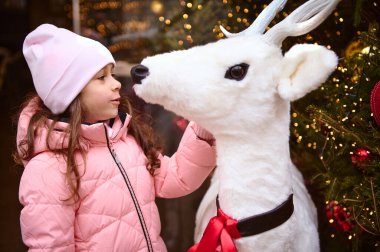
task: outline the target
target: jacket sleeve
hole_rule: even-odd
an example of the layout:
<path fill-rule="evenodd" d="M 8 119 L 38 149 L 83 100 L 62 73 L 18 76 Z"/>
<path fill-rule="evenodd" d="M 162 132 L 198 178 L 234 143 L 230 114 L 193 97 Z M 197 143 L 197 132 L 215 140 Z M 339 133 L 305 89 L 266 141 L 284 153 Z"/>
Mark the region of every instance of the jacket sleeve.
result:
<path fill-rule="evenodd" d="M 38 155 L 26 165 L 20 182 L 19 195 L 20 203 L 24 206 L 21 212 L 20 221 L 22 236 L 25 245 L 29 247 L 29 251 L 42 251 L 46 252 L 51 251 L 57 252 L 64 251 L 75 251 L 74 234 L 74 230 L 75 208 L 74 204 L 63 201 L 69 197 L 70 193 L 66 182 L 64 173 L 62 172 L 63 168 L 58 166 L 57 157 L 52 157 L 47 160 L 38 160 Z"/>
<path fill-rule="evenodd" d="M 204 181 L 216 165 L 216 154 L 215 141 L 210 133 L 203 129 L 193 122 L 190 122 L 184 133 L 176 153 L 171 156 L 173 157 L 161 156 L 161 167 L 156 172 L 154 176 L 155 184 L 156 196 L 166 198 L 173 198 L 186 195 L 197 189 Z"/>

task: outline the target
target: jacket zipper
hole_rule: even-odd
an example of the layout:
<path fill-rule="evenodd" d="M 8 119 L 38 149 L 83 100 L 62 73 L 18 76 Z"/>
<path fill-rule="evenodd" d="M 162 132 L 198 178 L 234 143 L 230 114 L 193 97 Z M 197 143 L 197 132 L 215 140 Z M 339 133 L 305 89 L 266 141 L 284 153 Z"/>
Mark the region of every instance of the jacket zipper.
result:
<path fill-rule="evenodd" d="M 153 252 L 153 248 L 152 244 L 146 224 L 139 204 L 128 176 L 125 170 L 117 156 L 115 151 L 112 147 L 111 149 L 110 143 L 108 137 L 106 126 L 105 127 L 105 135 L 106 133 L 107 146 L 113 158 L 121 173 L 126 184 L 133 201 L 135 208 L 137 212 L 140 223 L 142 228 L 149 252 Z"/>

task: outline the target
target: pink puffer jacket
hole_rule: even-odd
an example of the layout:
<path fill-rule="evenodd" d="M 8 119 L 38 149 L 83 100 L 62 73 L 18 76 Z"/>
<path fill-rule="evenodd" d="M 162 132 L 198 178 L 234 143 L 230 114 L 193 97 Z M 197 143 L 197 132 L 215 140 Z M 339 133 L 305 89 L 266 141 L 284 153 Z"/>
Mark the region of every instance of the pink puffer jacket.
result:
<path fill-rule="evenodd" d="M 81 144 L 87 150 L 86 167 L 80 166 L 81 177 L 80 200 L 77 204 L 68 204 L 63 201 L 70 195 L 64 173 L 66 166 L 64 159 L 46 150 L 46 140 L 47 128 L 40 128 L 35 139 L 35 155 L 29 162 L 25 162 L 25 169 L 20 182 L 19 199 L 23 206 L 20 219 L 23 241 L 29 247 L 29 251 L 93 251 L 97 252 L 126 251 L 167 251 L 160 234 L 160 220 L 155 200 L 156 196 L 165 198 L 180 197 L 197 189 L 209 174 L 215 165 L 216 159 L 215 147 L 197 138 L 196 132 L 201 134 L 203 130 L 194 123 L 190 123 L 183 136 L 177 152 L 171 157 L 161 156 L 161 166 L 152 177 L 146 169 L 146 158 L 142 150 L 128 133 L 128 123 L 131 117 L 125 114 L 116 118 L 112 128 L 113 132 L 111 136 L 107 137 L 105 124 L 82 125 L 83 140 Z M 59 121 L 55 126 L 49 146 L 60 149 L 67 146 L 67 139 L 63 140 L 65 135 L 62 131 L 68 124 Z M 31 115 L 35 112 L 32 102 L 22 113 L 19 120 L 17 139 L 18 143 L 24 138 Z"/>

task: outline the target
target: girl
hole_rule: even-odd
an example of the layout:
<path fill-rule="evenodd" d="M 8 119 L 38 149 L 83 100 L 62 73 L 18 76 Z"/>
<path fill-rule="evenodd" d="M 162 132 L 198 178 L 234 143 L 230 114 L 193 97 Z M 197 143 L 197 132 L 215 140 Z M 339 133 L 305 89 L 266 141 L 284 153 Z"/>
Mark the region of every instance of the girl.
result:
<path fill-rule="evenodd" d="M 154 144 L 151 129 L 132 115 L 133 110 L 126 100 L 119 96 L 121 85 L 113 76 L 115 62 L 109 51 L 100 43 L 46 23 L 29 34 L 24 41 L 23 52 L 32 75 L 34 84 L 38 95 L 27 101 L 20 115 L 18 124 L 16 160 L 26 166 L 20 182 L 19 199 L 24 207 L 20 218 L 23 241 L 33 251 L 167 251 L 160 234 L 160 220 L 154 196 L 169 198 L 183 196 L 198 188 L 214 167 L 216 160 L 215 148 L 212 135 L 192 122 L 188 126 L 179 145 L 177 152 L 171 157 L 161 155 Z"/>

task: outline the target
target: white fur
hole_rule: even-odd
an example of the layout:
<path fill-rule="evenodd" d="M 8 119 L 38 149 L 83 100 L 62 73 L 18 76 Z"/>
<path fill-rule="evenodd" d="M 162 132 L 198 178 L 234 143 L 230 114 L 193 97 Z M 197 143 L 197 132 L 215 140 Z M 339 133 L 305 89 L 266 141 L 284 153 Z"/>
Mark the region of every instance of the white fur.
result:
<path fill-rule="evenodd" d="M 260 234 L 234 240 L 240 252 L 249 251 L 319 251 L 319 242 L 317 230 L 317 216 L 315 207 L 304 185 L 302 176 L 291 162 L 289 151 L 290 102 L 303 96 L 320 85 L 336 67 L 337 59 L 334 53 L 320 46 L 314 45 L 295 45 L 284 57 L 278 46 L 266 42 L 262 35 L 251 35 L 242 37 L 237 36 L 187 50 L 173 52 L 146 58 L 140 63 L 149 68 L 149 76 L 142 80 L 142 84 L 134 86 L 136 94 L 148 102 L 161 104 L 167 109 L 196 122 L 215 135 L 217 150 L 217 169 L 212 179 L 210 188 L 201 202 L 196 218 L 195 240 L 199 241 L 208 222 L 216 214 L 215 197 L 219 194 L 220 205 L 225 213 L 237 220 L 272 210 L 288 198 L 289 194 L 294 193 L 295 212 L 289 220 L 279 227 Z M 226 79 L 224 76 L 227 68 L 240 63 L 250 64 L 246 77 L 240 81 Z"/>
<path fill-rule="evenodd" d="M 280 78 L 278 90 L 281 97 L 288 100 L 293 101 L 303 97 L 305 93 L 315 89 L 329 77 L 330 73 L 330 69 L 335 67 L 337 64 L 337 59 L 336 54 L 322 46 L 311 45 L 307 44 L 293 46 L 285 55 L 284 60 L 286 62 L 282 75 L 284 78 Z M 310 69 L 318 69 L 319 73 L 317 75 L 312 72 L 306 72 Z"/>

